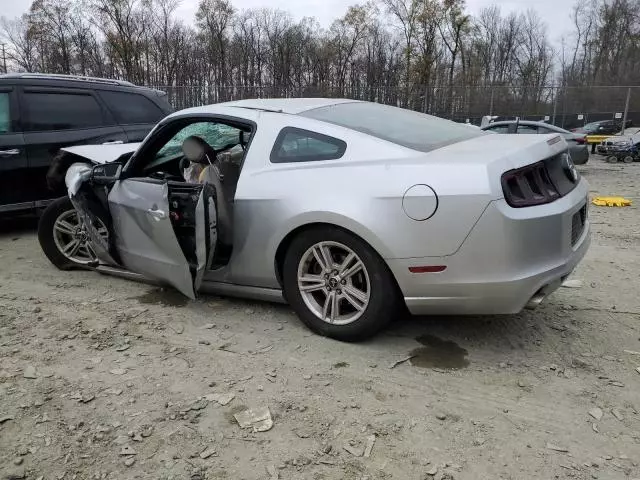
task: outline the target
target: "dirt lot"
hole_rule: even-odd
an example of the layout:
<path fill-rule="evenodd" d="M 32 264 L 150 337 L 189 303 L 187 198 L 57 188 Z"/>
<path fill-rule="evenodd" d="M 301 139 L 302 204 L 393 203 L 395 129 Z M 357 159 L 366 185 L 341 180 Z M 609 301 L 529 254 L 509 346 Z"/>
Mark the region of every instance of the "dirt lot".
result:
<path fill-rule="evenodd" d="M 365 344 L 343 344 L 310 334 L 286 307 L 211 297 L 192 302 L 156 288 L 87 272 L 60 272 L 47 262 L 38 245 L 32 221 L 3 224 L 0 240 L 0 478 L 87 479 L 403 479 L 640 479 L 640 353 L 640 333 L 640 225 L 637 206 L 626 208 L 591 208 L 594 242 L 586 260 L 572 278 L 582 281 L 580 288 L 563 288 L 537 311 L 505 318 L 398 318 L 390 330 Z M 607 165 L 595 157 L 582 169 L 595 194 L 623 194 L 639 204 L 640 165 Z M 274 424 L 270 430 L 256 433 L 239 427 L 233 414 L 268 407 Z M 412 353 L 413 360 L 389 367 Z"/>

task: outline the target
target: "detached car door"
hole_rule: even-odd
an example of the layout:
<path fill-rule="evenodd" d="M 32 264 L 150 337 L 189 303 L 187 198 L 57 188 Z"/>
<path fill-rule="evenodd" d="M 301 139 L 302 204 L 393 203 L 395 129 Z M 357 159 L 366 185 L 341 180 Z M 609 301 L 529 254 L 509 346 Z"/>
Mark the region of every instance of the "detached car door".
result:
<path fill-rule="evenodd" d="M 211 265 L 217 241 L 217 222 L 215 198 L 215 189 L 209 185 L 197 185 L 150 178 L 131 178 L 116 182 L 108 196 L 109 207 L 112 219 L 112 228 L 115 238 L 115 247 L 124 266 L 129 270 L 174 287 L 189 298 L 194 299 L 201 283 L 204 272 Z"/>

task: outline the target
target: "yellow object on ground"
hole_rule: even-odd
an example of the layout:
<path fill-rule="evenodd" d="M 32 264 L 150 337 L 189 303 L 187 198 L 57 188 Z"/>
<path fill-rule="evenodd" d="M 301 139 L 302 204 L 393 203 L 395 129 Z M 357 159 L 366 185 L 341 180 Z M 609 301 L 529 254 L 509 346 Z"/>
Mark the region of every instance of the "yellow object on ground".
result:
<path fill-rule="evenodd" d="M 622 207 L 629 206 L 632 204 L 631 200 L 626 199 L 622 197 L 595 197 L 592 202 L 595 205 L 599 206 L 618 207 Z"/>

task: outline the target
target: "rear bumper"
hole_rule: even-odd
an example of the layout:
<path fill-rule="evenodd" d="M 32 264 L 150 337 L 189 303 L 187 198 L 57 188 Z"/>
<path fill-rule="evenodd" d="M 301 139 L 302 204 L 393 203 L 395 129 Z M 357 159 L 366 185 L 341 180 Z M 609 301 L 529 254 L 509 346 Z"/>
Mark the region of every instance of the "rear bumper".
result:
<path fill-rule="evenodd" d="M 490 204 L 459 250 L 452 256 L 388 260 L 390 267 L 401 289 L 408 308 L 412 314 L 510 314 L 517 313 L 555 291 L 583 258 L 590 246 L 590 225 L 587 217 L 582 232 L 572 237 L 572 220 L 587 203 L 588 185 L 583 179 L 573 192 L 552 204 L 522 209 L 512 209 L 502 200 Z M 408 267 L 421 265 L 446 265 L 447 269 L 439 273 L 411 274 Z"/>

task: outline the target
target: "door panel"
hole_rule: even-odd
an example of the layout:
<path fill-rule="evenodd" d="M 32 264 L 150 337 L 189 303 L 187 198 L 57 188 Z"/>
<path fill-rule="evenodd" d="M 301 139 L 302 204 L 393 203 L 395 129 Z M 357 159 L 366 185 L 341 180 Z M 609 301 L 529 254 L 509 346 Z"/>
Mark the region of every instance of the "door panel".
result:
<path fill-rule="evenodd" d="M 19 120 L 19 111 L 17 107 L 16 94 L 12 88 L 0 88 L 0 212 L 32 207 L 33 198 L 29 194 L 29 184 L 32 180 L 28 170 L 28 160 L 24 138 Z"/>
<path fill-rule="evenodd" d="M 169 284 L 190 298 L 195 298 L 192 275 L 186 258 L 179 244 L 170 219 L 168 194 L 169 188 L 166 182 L 143 179 L 126 179 L 115 184 L 109 195 L 109 205 L 112 217 L 116 249 L 124 266 L 132 271 Z"/>

